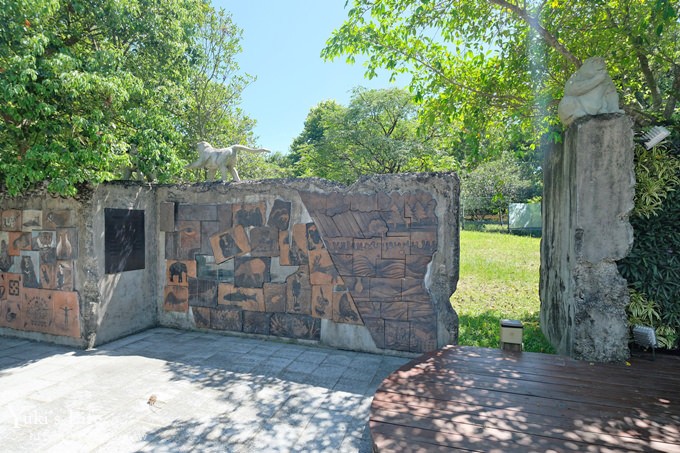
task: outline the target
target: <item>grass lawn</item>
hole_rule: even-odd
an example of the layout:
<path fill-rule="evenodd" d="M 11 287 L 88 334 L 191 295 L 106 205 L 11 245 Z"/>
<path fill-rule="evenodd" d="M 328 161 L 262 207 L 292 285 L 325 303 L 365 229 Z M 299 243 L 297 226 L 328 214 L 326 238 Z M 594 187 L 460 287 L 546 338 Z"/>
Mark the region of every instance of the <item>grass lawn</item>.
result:
<path fill-rule="evenodd" d="M 540 257 L 540 239 L 530 237 L 488 232 L 461 231 L 460 276 L 456 292 L 451 298 L 452 307 L 458 312 L 460 323 L 459 344 L 495 348 L 499 347 L 500 319 L 516 319 L 522 321 L 524 328 L 524 351 L 555 353 L 554 350 L 544 337 L 539 326 L 539 316 L 540 304 L 538 293 Z"/>

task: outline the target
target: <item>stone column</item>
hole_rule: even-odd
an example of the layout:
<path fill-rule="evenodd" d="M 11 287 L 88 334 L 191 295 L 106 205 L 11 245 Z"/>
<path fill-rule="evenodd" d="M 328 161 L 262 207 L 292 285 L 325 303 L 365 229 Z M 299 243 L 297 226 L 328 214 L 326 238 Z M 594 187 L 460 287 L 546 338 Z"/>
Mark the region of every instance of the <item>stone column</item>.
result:
<path fill-rule="evenodd" d="M 625 309 L 629 302 L 627 283 L 618 273 L 616 262 L 628 255 L 633 243 L 633 230 L 627 219 L 633 207 L 634 187 L 632 121 L 622 113 L 583 117 L 570 125 L 566 132 L 564 145 L 553 149 L 546 157 L 544 168 L 543 230 L 541 248 L 540 290 L 541 308 L 540 318 L 543 332 L 559 353 L 583 360 L 602 361 L 623 361 L 629 356 L 628 341 L 628 324 Z"/>

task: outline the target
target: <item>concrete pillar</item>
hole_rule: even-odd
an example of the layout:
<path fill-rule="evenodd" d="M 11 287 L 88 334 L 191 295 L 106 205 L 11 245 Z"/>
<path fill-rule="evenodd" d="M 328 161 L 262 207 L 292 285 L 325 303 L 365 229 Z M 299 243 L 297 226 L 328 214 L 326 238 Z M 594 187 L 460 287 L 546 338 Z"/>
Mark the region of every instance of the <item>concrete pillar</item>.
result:
<path fill-rule="evenodd" d="M 553 149 L 546 157 L 544 169 L 543 228 L 541 249 L 540 293 L 542 330 L 559 354 L 568 355 L 577 359 L 608 362 L 625 360 L 629 356 L 627 319 L 625 308 L 629 302 L 627 283 L 618 273 L 616 262 L 628 255 L 633 243 L 633 231 L 627 217 L 633 208 L 634 186 L 632 121 L 622 113 L 584 117 L 574 122 L 566 131 L 564 145 Z"/>

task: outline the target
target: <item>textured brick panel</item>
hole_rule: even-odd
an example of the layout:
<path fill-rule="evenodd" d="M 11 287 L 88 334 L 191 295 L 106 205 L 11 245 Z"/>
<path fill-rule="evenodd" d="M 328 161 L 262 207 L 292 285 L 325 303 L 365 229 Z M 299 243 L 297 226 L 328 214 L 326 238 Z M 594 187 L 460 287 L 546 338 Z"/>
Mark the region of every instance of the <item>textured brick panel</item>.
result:
<path fill-rule="evenodd" d="M 333 220 L 337 228 L 339 235 L 344 237 L 348 237 L 359 238 L 363 237 L 362 230 L 356 219 L 351 211 L 345 211 L 333 216 Z"/>
<path fill-rule="evenodd" d="M 197 328 L 210 329 L 210 308 L 204 307 L 191 307 L 191 311 L 193 315 L 194 321 Z"/>
<path fill-rule="evenodd" d="M 388 228 L 387 233 L 388 236 L 392 236 L 407 235 L 410 230 L 410 219 L 404 218 L 402 212 L 398 212 L 395 210 L 391 211 L 384 211 L 380 213 L 383 220 Z"/>
<path fill-rule="evenodd" d="M 410 323 L 405 321 L 397 321 L 385 320 L 385 348 L 400 351 L 410 351 Z"/>
<path fill-rule="evenodd" d="M 437 226 L 437 218 L 435 214 L 436 203 L 431 194 L 423 191 L 418 191 L 414 194 L 407 194 L 405 200 L 405 216 L 411 219 L 411 229 L 428 229 L 435 230 Z"/>
<path fill-rule="evenodd" d="M 3 231 L 21 231 L 22 225 L 22 212 L 23 211 L 19 210 L 10 209 L 2 211 L 0 219 L 1 223 L 0 225 Z"/>
<path fill-rule="evenodd" d="M 235 259 L 235 267 L 234 282 L 236 287 L 262 288 L 265 282 L 270 282 L 270 258 L 266 257 L 237 257 Z"/>
<path fill-rule="evenodd" d="M 267 313 L 247 311 L 243 311 L 243 332 L 252 334 L 269 335 L 270 331 L 271 314 Z"/>
<path fill-rule="evenodd" d="M 427 255 L 407 255 L 405 258 L 405 277 L 408 277 L 422 279 L 425 275 L 429 264 L 431 260 L 431 256 Z"/>
<path fill-rule="evenodd" d="M 408 304 L 405 302 L 381 302 L 381 317 L 387 320 L 397 320 L 408 321 Z"/>
<path fill-rule="evenodd" d="M 233 258 L 217 264 L 213 255 L 196 255 L 195 259 L 196 267 L 196 277 L 200 279 L 234 283 L 234 260 Z"/>
<path fill-rule="evenodd" d="M 342 237 L 336 237 L 328 238 L 324 236 L 324 241 L 327 249 L 329 253 L 334 254 L 351 254 L 353 251 L 353 244 L 354 238 Z"/>
<path fill-rule="evenodd" d="M 332 319 L 333 313 L 333 285 L 312 285 L 312 316 L 318 318 Z"/>
<path fill-rule="evenodd" d="M 353 255 L 352 267 L 352 271 L 350 275 L 354 275 L 358 277 L 375 277 L 376 275 L 377 262 L 378 258 L 363 255 L 362 253 Z"/>
<path fill-rule="evenodd" d="M 177 220 L 181 221 L 185 220 L 194 221 L 217 221 L 218 218 L 216 205 L 202 204 L 179 204 L 177 208 Z"/>
<path fill-rule="evenodd" d="M 394 211 L 398 213 L 403 219 L 404 216 L 404 199 L 402 195 L 397 192 L 392 192 L 388 193 L 382 192 L 377 192 L 377 210 L 382 211 Z"/>
<path fill-rule="evenodd" d="M 165 286 L 164 301 L 163 307 L 165 311 L 182 312 L 187 312 L 189 307 L 188 301 L 189 299 L 189 291 L 188 287 L 171 285 L 173 286 Z"/>
<path fill-rule="evenodd" d="M 317 250 L 309 250 L 310 276 L 310 281 L 312 285 L 323 285 L 337 283 L 337 277 L 339 276 L 329 253 L 324 249 Z"/>
<path fill-rule="evenodd" d="M 365 325 L 368 329 L 377 347 L 382 349 L 385 348 L 385 320 L 378 318 L 374 318 L 364 317 L 363 320 Z"/>
<path fill-rule="evenodd" d="M 220 300 L 221 305 L 231 305 L 246 310 L 264 312 L 265 310 L 264 293 L 262 288 L 234 288 L 233 292 L 229 296 L 229 300 L 228 302 Z"/>
<path fill-rule="evenodd" d="M 72 214 L 70 210 L 47 210 L 43 212 L 43 220 L 42 224 L 44 229 L 55 229 L 59 227 L 69 227 L 74 226 L 72 219 Z"/>
<path fill-rule="evenodd" d="M 229 229 L 233 227 L 233 213 L 231 204 L 221 204 L 217 206 L 217 220 L 221 226 L 221 230 L 224 231 Z"/>
<path fill-rule="evenodd" d="M 265 219 L 266 207 L 264 202 L 259 203 L 232 204 L 233 216 L 233 225 L 241 225 L 245 227 L 250 226 L 263 226 L 265 223 Z"/>
<path fill-rule="evenodd" d="M 217 282 L 210 280 L 205 280 L 190 278 L 188 287 L 189 291 L 189 304 L 192 306 L 198 306 L 213 307 L 217 306 L 218 288 Z"/>
<path fill-rule="evenodd" d="M 409 350 L 412 352 L 418 353 L 435 350 L 437 346 L 435 331 L 432 327 L 432 323 L 427 323 L 413 322 L 411 325 Z"/>
<path fill-rule="evenodd" d="M 201 245 L 200 254 L 213 254 L 212 244 L 211 241 L 211 237 L 220 232 L 224 230 L 221 225 L 219 221 L 201 221 Z"/>
<path fill-rule="evenodd" d="M 166 285 L 188 286 L 188 281 L 189 277 L 197 278 L 196 267 L 196 260 L 166 260 Z"/>
<path fill-rule="evenodd" d="M 260 256 L 270 257 L 279 256 L 279 230 L 274 227 L 253 227 L 250 231 L 251 256 L 257 257 Z"/>
<path fill-rule="evenodd" d="M 314 340 L 320 340 L 320 320 L 311 316 L 291 314 L 276 313 L 271 316 L 270 327 L 270 334 L 272 335 L 292 338 Z"/>
<path fill-rule="evenodd" d="M 376 301 L 400 301 L 402 293 L 401 279 L 379 278 L 372 278 L 370 281 L 370 299 Z"/>
<path fill-rule="evenodd" d="M 215 235 L 210 238 L 213 254 L 217 263 L 220 263 L 230 258 L 250 252 L 250 243 L 248 240 L 244 227 L 241 225 L 236 225 L 235 227 Z"/>
<path fill-rule="evenodd" d="M 210 328 L 217 330 L 242 331 L 242 311 L 238 308 L 219 306 L 220 307 L 210 309 Z"/>
<path fill-rule="evenodd" d="M 318 227 L 321 232 L 324 239 L 327 239 L 336 237 L 341 236 L 340 231 L 337 227 L 332 217 L 324 214 L 315 214 L 315 220 L 318 225 Z"/>
<path fill-rule="evenodd" d="M 403 278 L 405 274 L 405 265 L 403 260 L 377 260 L 376 265 L 376 276 L 384 278 Z"/>
<path fill-rule="evenodd" d="M 309 212 L 314 213 L 319 213 L 323 214 L 326 210 L 326 203 L 327 195 L 324 193 L 309 192 L 305 192 L 301 191 L 300 195 L 302 202 Z"/>
<path fill-rule="evenodd" d="M 340 323 L 354 324 L 361 325 L 362 321 L 351 294 L 347 291 L 343 291 L 339 292 L 334 292 L 333 297 L 333 321 Z"/>
<path fill-rule="evenodd" d="M 311 285 L 309 281 L 309 273 L 308 266 L 300 266 L 300 270 L 288 278 L 286 282 L 287 290 L 286 294 L 287 312 L 289 313 L 304 314 L 311 315 Z"/>
<path fill-rule="evenodd" d="M 341 193 L 337 192 L 332 192 L 327 194 L 326 205 L 326 215 L 330 216 L 334 216 L 341 213 L 346 212 L 350 210 L 350 198 Z"/>
<path fill-rule="evenodd" d="M 408 301 L 408 320 L 411 321 L 429 323 L 431 326 L 436 321 L 435 317 L 435 313 L 431 302 L 420 302 Z"/>
<path fill-rule="evenodd" d="M 353 295 L 354 299 L 363 299 L 368 300 L 370 297 L 370 278 L 366 277 L 344 277 L 345 284 L 348 289 Z"/>
<path fill-rule="evenodd" d="M 267 224 L 268 226 L 276 228 L 280 230 L 288 230 L 290 225 L 291 208 L 292 204 L 291 202 L 278 199 L 276 199 L 272 207 Z"/>
<path fill-rule="evenodd" d="M 159 208 L 159 225 L 160 231 L 165 232 L 171 232 L 175 231 L 175 202 L 161 202 Z"/>
<path fill-rule="evenodd" d="M 437 237 L 435 231 L 411 231 L 411 239 L 410 254 L 415 255 L 426 255 L 431 257 L 437 251 Z"/>
<path fill-rule="evenodd" d="M 179 241 L 178 256 L 182 259 L 194 259 L 195 254 L 200 252 L 201 246 L 201 227 L 199 221 L 177 221 L 177 227 L 179 234 Z"/>
<path fill-rule="evenodd" d="M 277 312 L 286 312 L 286 284 L 278 283 L 265 283 L 263 288 L 264 292 L 265 311 L 270 313 Z"/>
<path fill-rule="evenodd" d="M 410 278 L 403 278 L 402 281 L 402 296 L 403 300 L 422 302 L 430 302 L 430 297 L 422 279 Z"/>
<path fill-rule="evenodd" d="M 331 256 L 336 269 L 341 276 L 347 276 L 354 275 L 353 270 L 353 255 L 347 255 L 335 254 Z"/>
<path fill-rule="evenodd" d="M 172 233 L 165 233 L 165 259 L 179 259 L 179 233 L 174 232 Z"/>
<path fill-rule="evenodd" d="M 368 300 L 363 300 L 355 299 L 355 305 L 357 308 L 359 313 L 365 321 L 366 318 L 381 318 L 381 302 L 375 302 Z"/>
<path fill-rule="evenodd" d="M 350 210 L 355 211 L 368 212 L 377 210 L 377 194 L 355 194 L 350 196 Z"/>
<path fill-rule="evenodd" d="M 381 246 L 382 246 L 382 259 L 397 259 L 404 260 L 410 253 L 410 235 L 405 236 L 394 236 L 383 238 Z"/>

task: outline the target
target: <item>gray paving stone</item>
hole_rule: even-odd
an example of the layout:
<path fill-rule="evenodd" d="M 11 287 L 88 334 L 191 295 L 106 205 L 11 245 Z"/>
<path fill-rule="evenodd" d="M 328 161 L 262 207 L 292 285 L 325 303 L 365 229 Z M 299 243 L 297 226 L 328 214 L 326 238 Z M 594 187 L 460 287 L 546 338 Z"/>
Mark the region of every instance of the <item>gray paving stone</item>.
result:
<path fill-rule="evenodd" d="M 0 339 L 0 435 L 3 451 L 173 452 L 194 451 L 208 452 L 297 451 L 370 451 L 370 439 L 366 438 L 366 425 L 373 392 L 388 374 L 410 359 L 342 351 L 304 345 L 161 328 L 142 332 L 88 351 L 82 351 L 24 340 Z M 158 398 L 153 405 L 146 404 L 151 394 Z"/>

